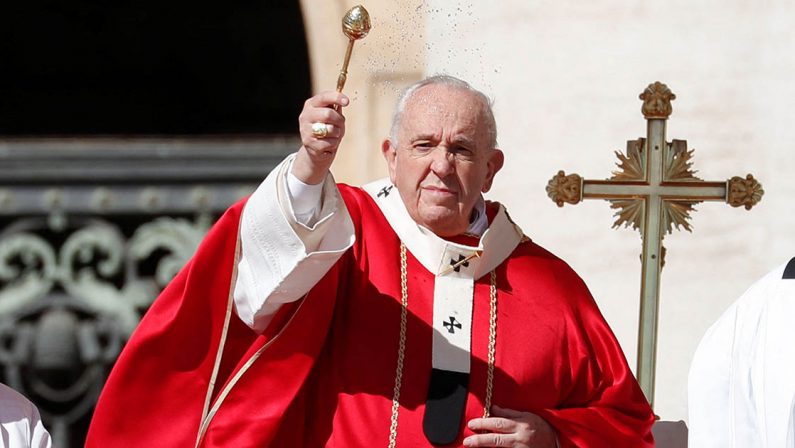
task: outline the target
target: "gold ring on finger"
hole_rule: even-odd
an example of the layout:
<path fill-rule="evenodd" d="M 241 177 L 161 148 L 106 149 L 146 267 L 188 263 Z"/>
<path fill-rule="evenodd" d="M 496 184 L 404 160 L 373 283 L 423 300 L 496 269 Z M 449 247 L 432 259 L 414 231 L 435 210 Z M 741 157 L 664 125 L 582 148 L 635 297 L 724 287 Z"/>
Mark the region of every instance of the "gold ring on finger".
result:
<path fill-rule="evenodd" d="M 328 124 L 320 122 L 316 122 L 312 124 L 312 133 L 315 138 L 320 139 L 327 137 L 331 130 L 332 126 Z"/>

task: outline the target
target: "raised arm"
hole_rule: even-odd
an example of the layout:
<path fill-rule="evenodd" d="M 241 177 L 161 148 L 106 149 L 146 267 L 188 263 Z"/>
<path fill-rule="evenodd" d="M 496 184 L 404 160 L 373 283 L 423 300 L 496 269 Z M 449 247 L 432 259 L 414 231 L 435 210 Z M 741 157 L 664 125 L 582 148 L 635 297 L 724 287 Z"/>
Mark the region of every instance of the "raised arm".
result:
<path fill-rule="evenodd" d="M 240 227 L 241 253 L 234 293 L 235 309 L 241 320 L 256 331 L 263 331 L 281 305 L 300 299 L 313 287 L 354 242 L 353 225 L 329 171 L 345 129 L 344 115 L 330 107 L 338 104 L 339 109 L 348 104 L 348 98 L 338 92 L 325 92 L 308 99 L 298 119 L 302 145 L 297 153 L 289 157 L 270 174 L 250 198 L 244 209 Z M 325 125 L 326 136 L 313 134 L 313 127 Z"/>
<path fill-rule="evenodd" d="M 349 105 L 349 99 L 341 93 L 335 92 L 323 92 L 307 100 L 299 117 L 299 124 L 302 146 L 298 152 L 291 172 L 302 182 L 313 185 L 320 184 L 326 177 L 337 152 L 338 147 L 345 132 L 345 117 L 341 114 L 342 107 Z M 313 127 L 326 124 L 326 135 L 321 137 L 313 132 Z M 338 106 L 339 111 L 333 109 L 334 105 Z"/>

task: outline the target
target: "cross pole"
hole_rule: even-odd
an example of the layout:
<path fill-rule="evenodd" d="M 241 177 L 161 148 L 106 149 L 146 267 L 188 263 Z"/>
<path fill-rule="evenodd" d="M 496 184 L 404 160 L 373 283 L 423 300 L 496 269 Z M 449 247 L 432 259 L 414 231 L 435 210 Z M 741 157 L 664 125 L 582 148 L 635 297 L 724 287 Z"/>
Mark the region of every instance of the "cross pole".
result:
<path fill-rule="evenodd" d="M 666 121 L 672 112 L 671 101 L 676 97 L 664 83 L 656 82 L 649 85 L 639 97 L 643 101 L 642 112 L 647 122 L 647 137 L 627 142 L 626 154 L 616 153 L 620 163 L 609 180 L 586 180 L 576 174 L 567 175 L 561 170 L 549 182 L 546 188 L 549 197 L 560 207 L 565 203 L 576 204 L 586 199 L 603 199 L 611 202 L 611 208 L 617 209 L 614 227 L 631 226 L 640 231 L 643 245 L 637 372 L 639 383 L 649 401 L 653 406 L 654 396 L 660 277 L 661 269 L 664 264 L 665 248 L 661 245 L 664 234 L 672 232 L 673 226 L 691 231 L 689 220 L 695 204 L 705 201 L 724 201 L 734 207 L 744 206 L 749 211 L 765 194 L 760 184 L 749 173 L 745 178 L 736 176 L 726 181 L 705 181 L 696 177 L 691 169 L 693 150 L 688 151 L 686 141 L 680 140 L 666 141 Z"/>

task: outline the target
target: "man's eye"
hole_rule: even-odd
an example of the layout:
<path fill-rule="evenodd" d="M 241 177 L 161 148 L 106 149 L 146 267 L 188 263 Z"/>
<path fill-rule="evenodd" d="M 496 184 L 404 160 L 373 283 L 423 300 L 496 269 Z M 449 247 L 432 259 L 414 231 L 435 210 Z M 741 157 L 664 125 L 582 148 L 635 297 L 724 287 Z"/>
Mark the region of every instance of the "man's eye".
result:
<path fill-rule="evenodd" d="M 453 152 L 455 153 L 457 157 L 466 158 L 471 158 L 474 154 L 472 150 L 466 147 L 456 147 Z"/>

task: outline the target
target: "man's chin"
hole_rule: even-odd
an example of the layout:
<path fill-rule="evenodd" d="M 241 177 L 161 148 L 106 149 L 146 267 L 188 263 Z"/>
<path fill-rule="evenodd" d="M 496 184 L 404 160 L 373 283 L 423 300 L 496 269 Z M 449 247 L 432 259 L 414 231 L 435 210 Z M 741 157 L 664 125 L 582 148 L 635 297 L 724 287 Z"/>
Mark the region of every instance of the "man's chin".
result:
<path fill-rule="evenodd" d="M 430 230 L 438 236 L 445 237 L 455 236 L 465 232 L 468 226 L 468 221 L 461 219 L 459 214 L 431 215 L 422 216 L 417 223 Z"/>

